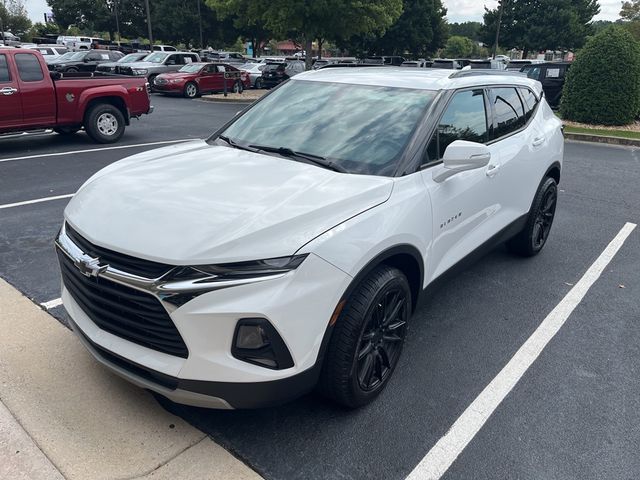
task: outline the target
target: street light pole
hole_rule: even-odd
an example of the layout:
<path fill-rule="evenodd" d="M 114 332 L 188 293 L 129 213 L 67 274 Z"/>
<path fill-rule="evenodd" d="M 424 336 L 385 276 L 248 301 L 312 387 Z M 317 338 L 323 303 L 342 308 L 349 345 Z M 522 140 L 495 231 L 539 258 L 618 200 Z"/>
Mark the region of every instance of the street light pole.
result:
<path fill-rule="evenodd" d="M 119 25 L 118 6 L 118 0 L 114 0 L 114 7 L 116 24 L 117 34 L 117 41 L 119 48 L 121 41 L 121 37 Z"/>
<path fill-rule="evenodd" d="M 149 4 L 149 0 L 145 0 L 145 5 L 147 21 L 148 33 L 148 35 L 150 43 L 150 51 L 153 52 L 153 39 L 151 21 L 150 8 Z"/>
<path fill-rule="evenodd" d="M 498 20 L 496 31 L 493 53 L 493 58 L 495 61 L 498 46 L 499 38 L 501 23 L 503 12 L 503 8 L 505 1 L 506 0 L 500 0 L 500 4 Z"/>
<path fill-rule="evenodd" d="M 200 47 L 202 49 L 206 48 L 205 47 L 203 43 L 203 38 L 202 21 L 200 0 L 196 0 L 197 4 L 197 9 L 199 25 L 199 29 Z"/>

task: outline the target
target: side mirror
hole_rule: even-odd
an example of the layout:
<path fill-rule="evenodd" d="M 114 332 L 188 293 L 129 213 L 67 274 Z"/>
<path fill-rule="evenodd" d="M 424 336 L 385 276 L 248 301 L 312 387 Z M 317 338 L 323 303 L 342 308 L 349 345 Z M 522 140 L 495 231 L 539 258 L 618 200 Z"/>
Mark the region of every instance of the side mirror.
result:
<path fill-rule="evenodd" d="M 472 170 L 484 167 L 488 165 L 491 158 L 491 154 L 489 148 L 483 144 L 461 140 L 456 140 L 446 148 L 443 158 L 444 170 L 434 171 L 433 180 L 439 183 L 456 174 L 465 171 Z"/>

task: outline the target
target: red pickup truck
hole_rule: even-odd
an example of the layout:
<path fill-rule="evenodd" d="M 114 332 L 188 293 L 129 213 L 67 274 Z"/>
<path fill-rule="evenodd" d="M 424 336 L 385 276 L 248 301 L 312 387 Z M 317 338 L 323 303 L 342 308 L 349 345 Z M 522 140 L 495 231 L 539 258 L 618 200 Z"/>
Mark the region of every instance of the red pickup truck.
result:
<path fill-rule="evenodd" d="M 101 143 L 111 143 L 120 139 L 131 118 L 151 113 L 153 109 L 150 105 L 149 88 L 144 77 L 86 74 L 70 74 L 50 73 L 42 55 L 33 49 L 0 48 L 0 139 L 4 134 L 34 130 L 51 129 L 60 134 L 74 134 L 83 127 L 88 135 L 95 141 Z"/>

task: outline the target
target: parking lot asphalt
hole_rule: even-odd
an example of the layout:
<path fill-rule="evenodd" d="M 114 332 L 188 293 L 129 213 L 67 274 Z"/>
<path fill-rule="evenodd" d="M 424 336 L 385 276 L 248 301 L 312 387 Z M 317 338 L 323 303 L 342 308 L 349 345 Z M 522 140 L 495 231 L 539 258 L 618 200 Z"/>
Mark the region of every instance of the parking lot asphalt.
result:
<path fill-rule="evenodd" d="M 400 479 L 406 477 L 503 367 L 594 261 L 626 222 L 640 223 L 640 149 L 567 142 L 556 221 L 544 251 L 535 258 L 525 260 L 511 256 L 502 246 L 444 283 L 425 300 L 413 318 L 403 357 L 390 386 L 373 405 L 354 411 L 343 410 L 312 394 L 282 407 L 253 411 L 215 411 L 179 406 L 165 401 L 161 404 L 206 433 L 267 478 L 373 478 Z M 640 474 L 640 377 L 638 373 L 640 362 L 640 233 L 636 230 L 544 351 L 446 473 L 444 479 L 481 478 L 638 478 Z M 72 139 L 49 136 L 0 141 L 0 205 L 72 193 L 96 170 L 123 157 L 160 145 L 103 150 L 80 134 Z M 68 199 L 62 199 L 0 209 L 0 275 L 39 304 L 59 297 L 58 269 L 51 244 Z M 127 129 L 124 145 L 204 137 L 241 110 L 243 105 L 215 104 L 154 96 L 156 112 Z M 2 159 L 86 149 L 91 152 L 6 161 Z M 64 323 L 64 307 L 55 307 L 49 312 Z"/>

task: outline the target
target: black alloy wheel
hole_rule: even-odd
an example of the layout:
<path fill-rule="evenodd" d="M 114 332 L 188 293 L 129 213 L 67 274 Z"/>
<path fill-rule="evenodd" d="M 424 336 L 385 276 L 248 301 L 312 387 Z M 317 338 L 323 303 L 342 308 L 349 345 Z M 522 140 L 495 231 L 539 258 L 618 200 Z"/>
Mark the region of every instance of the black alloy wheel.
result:
<path fill-rule="evenodd" d="M 360 387 L 365 391 L 370 391 L 375 389 L 384 382 L 397 362 L 406 333 L 407 319 L 407 297 L 406 292 L 397 286 L 387 291 L 370 314 L 368 323 L 362 336 L 358 352 L 357 363 L 357 374 Z"/>
<path fill-rule="evenodd" d="M 383 264 L 378 266 L 365 277 L 345 300 L 334 327 L 325 355 L 318 387 L 321 393 L 346 407 L 353 408 L 362 406 L 374 400 L 382 391 L 388 383 L 399 360 L 407 331 L 407 323 L 412 312 L 412 295 L 407 278 L 400 270 Z"/>
<path fill-rule="evenodd" d="M 554 218 L 557 200 L 557 190 L 554 188 L 548 188 L 545 192 L 541 203 L 538 212 L 534 225 L 533 234 L 533 248 L 539 250 L 544 246 L 549 235 Z"/>

